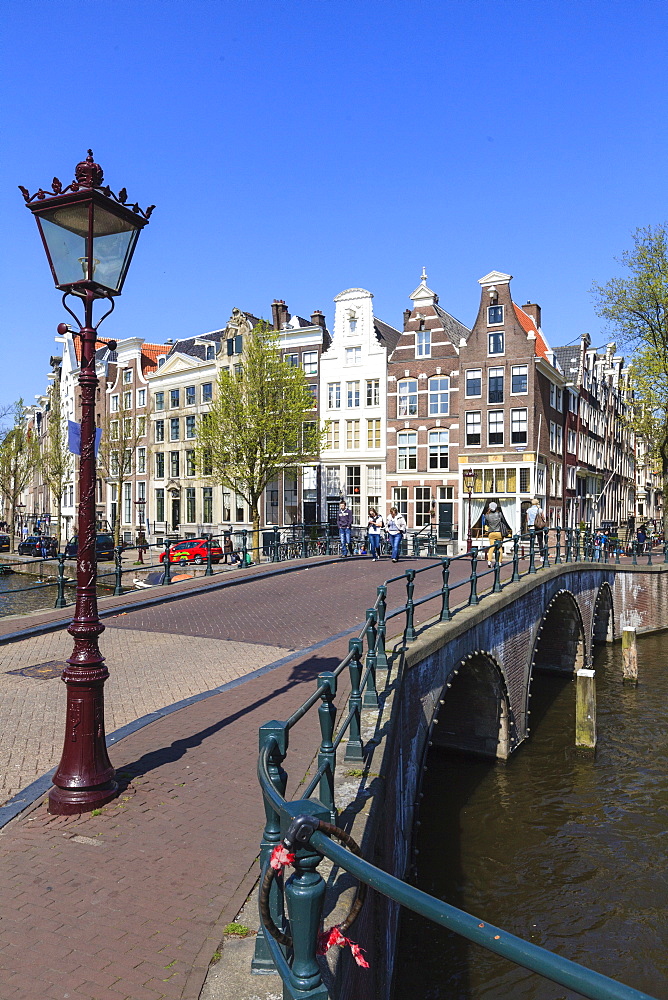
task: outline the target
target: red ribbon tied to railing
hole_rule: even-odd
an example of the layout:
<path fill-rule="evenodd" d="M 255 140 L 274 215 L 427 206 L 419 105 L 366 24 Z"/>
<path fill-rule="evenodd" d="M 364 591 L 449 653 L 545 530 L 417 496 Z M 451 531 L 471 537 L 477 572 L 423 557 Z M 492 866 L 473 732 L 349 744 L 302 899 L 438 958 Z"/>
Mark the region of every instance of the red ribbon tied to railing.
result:
<path fill-rule="evenodd" d="M 317 955 L 324 955 L 332 946 L 336 945 L 342 947 L 349 946 L 355 961 L 360 967 L 369 968 L 370 966 L 363 954 L 363 950 L 357 943 L 346 937 L 342 934 L 338 926 L 334 925 L 329 931 L 324 931 L 319 934 L 318 938 Z"/>
<path fill-rule="evenodd" d="M 270 858 L 270 866 L 276 871 L 280 871 L 282 868 L 293 864 L 295 860 L 295 854 L 290 852 L 281 844 L 275 847 Z"/>

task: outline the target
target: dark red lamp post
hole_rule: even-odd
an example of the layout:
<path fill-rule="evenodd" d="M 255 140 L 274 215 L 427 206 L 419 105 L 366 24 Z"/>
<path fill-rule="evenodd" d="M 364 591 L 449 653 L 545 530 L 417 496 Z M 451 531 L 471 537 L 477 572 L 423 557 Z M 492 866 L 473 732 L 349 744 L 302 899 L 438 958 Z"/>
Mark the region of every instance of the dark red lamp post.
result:
<path fill-rule="evenodd" d="M 471 497 L 475 481 L 475 473 L 473 469 L 470 468 L 463 471 L 463 483 L 468 495 L 468 507 L 467 530 L 467 552 L 471 552 L 472 546 L 471 521 Z"/>
<path fill-rule="evenodd" d="M 81 445 L 80 450 L 76 611 L 68 631 L 74 637 L 74 648 L 61 677 L 68 687 L 64 748 L 49 797 L 49 812 L 59 814 L 86 812 L 112 799 L 118 790 L 106 749 L 103 684 L 109 675 L 98 647 L 98 637 L 104 629 L 98 615 L 96 591 L 95 444 L 95 398 L 98 381 L 94 365 L 98 326 L 114 308 L 114 296 L 120 295 L 140 230 L 147 224 L 154 205 L 143 211 L 136 204 L 128 207 L 125 189 L 116 196 L 103 183 L 103 172 L 89 149 L 87 159 L 76 166 L 74 182 L 65 188 L 56 177 L 49 192 L 40 189 L 34 196 L 20 186 L 27 205 L 36 218 L 56 287 L 63 291 L 63 306 L 77 323 L 80 348 Z M 83 305 L 83 324 L 65 302 L 68 294 L 81 298 Z M 98 298 L 108 300 L 109 308 L 94 326 L 93 305 Z M 62 335 L 71 328 L 61 323 L 57 329 Z"/>

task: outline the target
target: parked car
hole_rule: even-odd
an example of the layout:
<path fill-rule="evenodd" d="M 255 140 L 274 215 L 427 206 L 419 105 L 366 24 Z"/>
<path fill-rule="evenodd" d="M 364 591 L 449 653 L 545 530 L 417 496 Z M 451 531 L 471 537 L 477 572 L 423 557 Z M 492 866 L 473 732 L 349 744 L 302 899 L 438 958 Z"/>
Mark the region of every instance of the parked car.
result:
<path fill-rule="evenodd" d="M 207 543 L 205 539 L 188 539 L 183 541 L 173 543 L 170 548 L 170 564 L 173 563 L 191 561 L 197 564 L 201 564 L 207 560 Z M 211 548 L 211 559 L 213 563 L 219 563 L 223 556 L 223 551 L 218 543 L 212 541 Z M 160 560 L 164 562 L 164 551 L 160 555 Z"/>
<path fill-rule="evenodd" d="M 47 557 L 52 557 L 58 555 L 58 541 L 54 536 L 38 535 L 33 535 L 18 544 L 18 555 L 29 555 L 37 557 L 42 556 L 43 547 L 45 548 Z"/>
<path fill-rule="evenodd" d="M 114 560 L 114 542 L 113 535 L 109 534 L 96 534 L 96 557 L 97 561 Z M 76 558 L 78 551 L 78 537 L 73 535 L 66 545 L 65 552 L 67 558 Z"/>
<path fill-rule="evenodd" d="M 9 551 L 11 546 L 10 543 L 10 536 L 7 534 L 0 534 L 0 551 Z"/>

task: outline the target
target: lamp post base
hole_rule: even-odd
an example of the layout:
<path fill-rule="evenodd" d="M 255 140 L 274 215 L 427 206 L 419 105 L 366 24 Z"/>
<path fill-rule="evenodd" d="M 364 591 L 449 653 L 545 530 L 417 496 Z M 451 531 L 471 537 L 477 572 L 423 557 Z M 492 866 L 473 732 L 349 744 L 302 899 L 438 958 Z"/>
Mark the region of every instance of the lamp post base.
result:
<path fill-rule="evenodd" d="M 53 815 L 68 815 L 84 813 L 104 805 L 116 797 L 118 793 L 118 783 L 114 780 L 109 780 L 105 785 L 92 788 L 81 789 L 53 787 L 49 793 L 48 800 L 48 812 Z"/>

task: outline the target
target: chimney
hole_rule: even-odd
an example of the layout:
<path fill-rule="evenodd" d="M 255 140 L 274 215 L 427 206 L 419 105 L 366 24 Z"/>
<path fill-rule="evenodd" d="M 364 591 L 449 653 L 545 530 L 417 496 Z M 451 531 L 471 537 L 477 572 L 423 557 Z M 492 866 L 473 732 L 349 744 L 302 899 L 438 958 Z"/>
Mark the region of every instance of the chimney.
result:
<path fill-rule="evenodd" d="M 322 330 L 326 329 L 325 319 L 325 315 L 319 310 L 315 310 L 311 315 L 311 322 L 313 325 L 317 325 L 321 327 Z"/>
<path fill-rule="evenodd" d="M 535 325 L 539 330 L 541 327 L 541 306 L 529 302 L 521 307 L 523 311 L 533 319 Z"/>
<path fill-rule="evenodd" d="M 405 309 L 403 314 L 404 326 L 404 331 L 407 327 L 407 325 L 411 314 L 411 310 L 409 309 Z"/>
<path fill-rule="evenodd" d="M 272 318 L 274 329 L 281 330 L 285 324 L 289 321 L 290 315 L 284 300 L 277 300 L 275 299 L 272 304 Z"/>

